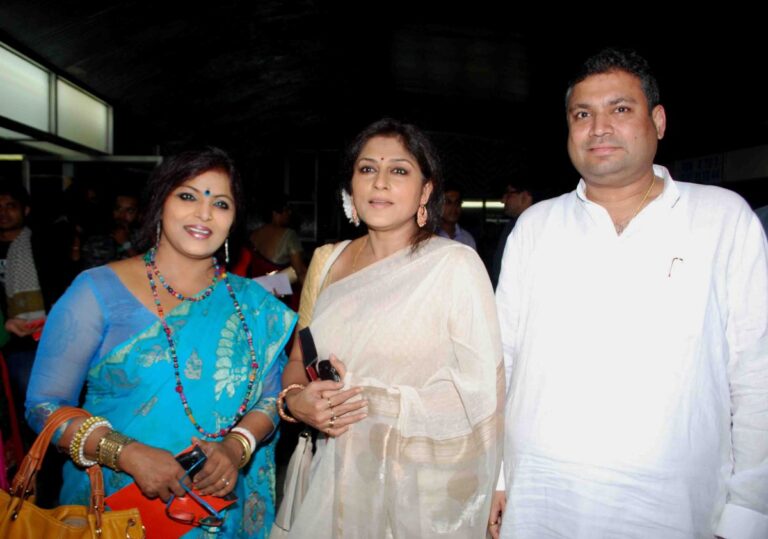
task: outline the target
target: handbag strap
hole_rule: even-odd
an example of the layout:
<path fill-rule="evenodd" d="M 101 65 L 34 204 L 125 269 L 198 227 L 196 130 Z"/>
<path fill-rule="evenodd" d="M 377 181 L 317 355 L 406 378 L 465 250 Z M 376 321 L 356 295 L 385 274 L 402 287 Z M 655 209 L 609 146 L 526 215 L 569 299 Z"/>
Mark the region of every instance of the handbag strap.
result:
<path fill-rule="evenodd" d="M 331 268 L 343 251 L 351 242 L 351 240 L 344 240 L 334 245 L 333 249 L 325 260 L 318 278 L 317 296 L 314 299 L 316 300 L 319 295 L 324 289 L 326 285 L 326 281 Z"/>
<path fill-rule="evenodd" d="M 299 320 L 297 324 L 299 328 L 309 327 L 314 315 L 315 304 L 318 297 L 325 286 L 331 267 L 336 259 L 350 241 L 350 239 L 336 244 L 327 244 L 315 250 L 305 280 L 302 290 L 299 309 Z"/>
<path fill-rule="evenodd" d="M 18 514 L 24 501 L 34 490 L 34 478 L 41 467 L 44 456 L 55 433 L 64 423 L 79 417 L 91 417 L 90 413 L 82 409 L 69 406 L 62 406 L 50 415 L 43 428 L 24 459 L 12 483 L 11 495 L 19 499 L 19 503 L 13 510 L 14 514 Z M 96 464 L 87 468 L 91 489 L 91 496 L 87 511 L 95 516 L 96 529 L 101 530 L 101 516 L 104 511 L 104 505 L 105 491 L 102 471 L 100 466 Z"/>
<path fill-rule="evenodd" d="M 94 514 L 95 518 L 96 529 L 99 530 L 102 528 L 102 519 L 101 517 L 104 512 L 104 506 L 105 492 L 103 476 L 100 465 L 96 464 L 87 468 L 87 473 L 89 477 L 91 488 L 90 504 L 87 509 L 88 513 Z"/>
<path fill-rule="evenodd" d="M 326 254 L 324 259 L 321 259 L 322 264 L 320 272 L 318 273 L 314 297 L 308 299 L 311 303 L 311 313 L 309 313 L 309 319 L 306 324 L 308 328 L 314 315 L 314 307 L 319 296 L 329 283 L 327 283 L 331 268 L 344 250 L 351 242 L 351 240 L 345 240 L 334 245 L 332 249 Z"/>
<path fill-rule="evenodd" d="M 41 468 L 43 459 L 55 432 L 66 422 L 77 417 L 90 417 L 90 413 L 82 409 L 69 406 L 62 406 L 50 415 L 40 433 L 22 462 L 12 482 L 11 492 L 12 496 L 25 497 L 33 492 L 33 481 L 36 474 Z"/>

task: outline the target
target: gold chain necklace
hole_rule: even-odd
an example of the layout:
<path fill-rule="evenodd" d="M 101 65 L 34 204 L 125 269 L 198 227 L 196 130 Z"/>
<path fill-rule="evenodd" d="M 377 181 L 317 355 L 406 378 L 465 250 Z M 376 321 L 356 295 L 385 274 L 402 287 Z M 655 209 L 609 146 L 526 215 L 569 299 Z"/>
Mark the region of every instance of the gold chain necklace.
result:
<path fill-rule="evenodd" d="M 364 248 L 367 246 L 369 237 L 370 236 L 366 235 L 360 247 L 355 254 L 353 258 L 351 269 L 351 274 L 355 272 L 357 268 L 357 264 L 359 256 Z"/>
<path fill-rule="evenodd" d="M 620 224 L 618 223 L 614 223 L 617 235 L 621 235 L 626 228 L 629 224 L 639 213 L 643 207 L 647 200 L 652 190 L 655 183 L 656 178 L 657 177 L 653 176 L 649 186 L 639 205 L 637 207 L 629 219 Z"/>

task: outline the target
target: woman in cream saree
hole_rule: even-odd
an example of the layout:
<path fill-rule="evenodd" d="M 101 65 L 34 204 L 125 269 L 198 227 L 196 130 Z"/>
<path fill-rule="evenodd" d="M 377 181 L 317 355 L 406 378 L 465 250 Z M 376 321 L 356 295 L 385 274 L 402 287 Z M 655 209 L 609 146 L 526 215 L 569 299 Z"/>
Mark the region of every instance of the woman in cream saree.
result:
<path fill-rule="evenodd" d="M 356 410 L 343 413 L 358 397 L 347 398 L 350 392 L 330 387 L 331 382 L 314 382 L 288 400 L 289 412 L 324 431 L 318 439 L 308 490 L 289 537 L 419 537 L 483 537 L 500 458 L 501 409 L 504 387 L 499 332 L 490 281 L 474 250 L 447 239 L 430 236 L 415 248 L 409 243 L 380 259 L 371 256 L 368 264 L 357 271 L 370 244 L 377 240 L 370 222 L 371 235 L 319 249 L 310 267 L 307 289 L 322 288 L 314 307 L 310 325 L 320 358 L 335 356 L 343 363 L 345 388 L 361 388 L 360 398 L 367 402 L 366 417 L 356 416 Z M 303 412 L 301 403 L 320 401 L 313 416 Z M 333 271 L 345 265 L 344 256 L 352 272 Z M 438 189 L 432 188 L 429 193 L 438 197 Z M 373 222 L 377 215 L 362 215 Z M 324 283 L 309 282 L 320 277 Z"/>

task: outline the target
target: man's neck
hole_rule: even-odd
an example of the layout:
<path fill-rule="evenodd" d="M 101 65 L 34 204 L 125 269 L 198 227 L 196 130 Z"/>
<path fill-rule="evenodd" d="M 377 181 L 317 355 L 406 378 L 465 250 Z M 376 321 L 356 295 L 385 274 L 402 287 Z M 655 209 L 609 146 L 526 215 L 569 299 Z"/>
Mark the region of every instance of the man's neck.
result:
<path fill-rule="evenodd" d="M 18 228 L 4 230 L 0 230 L 0 242 L 11 242 L 15 240 L 19 235 L 23 229 L 23 227 Z"/>
<path fill-rule="evenodd" d="M 663 189 L 663 180 L 657 181 L 652 168 L 647 173 L 626 184 L 617 186 L 590 182 L 585 178 L 586 187 L 585 194 L 588 199 L 605 208 L 608 212 L 616 227 L 619 235 L 628 224 L 646 205 L 660 194 Z"/>
<path fill-rule="evenodd" d="M 449 223 L 445 221 L 441 221 L 441 227 L 443 231 L 447 233 L 452 240 L 456 235 L 457 223 Z"/>

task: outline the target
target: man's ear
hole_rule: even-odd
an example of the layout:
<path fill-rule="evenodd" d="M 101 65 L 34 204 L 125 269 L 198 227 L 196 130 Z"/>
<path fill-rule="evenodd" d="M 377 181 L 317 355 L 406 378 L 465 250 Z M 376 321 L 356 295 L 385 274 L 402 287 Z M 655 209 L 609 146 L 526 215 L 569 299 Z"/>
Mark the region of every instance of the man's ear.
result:
<path fill-rule="evenodd" d="M 664 137 L 666 126 L 666 116 L 665 111 L 662 105 L 657 105 L 652 111 L 651 116 L 657 132 L 657 137 L 659 141 Z"/>

